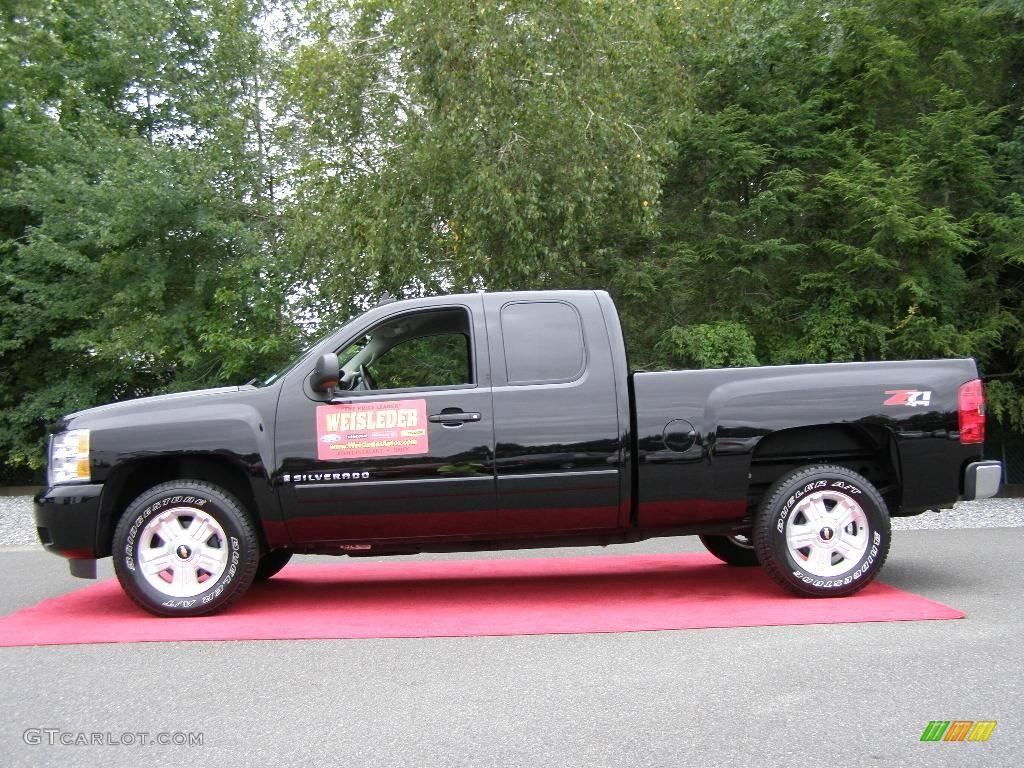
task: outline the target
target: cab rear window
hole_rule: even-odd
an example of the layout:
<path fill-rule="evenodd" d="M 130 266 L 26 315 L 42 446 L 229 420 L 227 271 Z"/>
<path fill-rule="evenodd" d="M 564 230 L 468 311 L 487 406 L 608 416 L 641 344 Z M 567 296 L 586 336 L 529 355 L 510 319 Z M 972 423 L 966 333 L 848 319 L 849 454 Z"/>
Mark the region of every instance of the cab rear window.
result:
<path fill-rule="evenodd" d="M 508 384 L 564 383 L 575 380 L 582 374 L 585 364 L 585 349 L 581 321 L 575 308 L 563 302 L 515 302 L 503 305 L 500 315 Z"/>

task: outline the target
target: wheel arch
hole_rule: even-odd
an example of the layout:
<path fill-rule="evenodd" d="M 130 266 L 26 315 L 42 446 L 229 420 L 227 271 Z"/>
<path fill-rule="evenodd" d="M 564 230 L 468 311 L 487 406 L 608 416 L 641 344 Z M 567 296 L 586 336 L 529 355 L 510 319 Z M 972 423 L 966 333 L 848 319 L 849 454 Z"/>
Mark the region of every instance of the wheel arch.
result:
<path fill-rule="evenodd" d="M 902 489 L 899 451 L 894 435 L 886 427 L 870 424 L 821 424 L 796 427 L 773 432 L 760 440 L 751 455 L 748 495 L 748 509 L 755 510 L 764 494 L 778 479 L 803 466 L 821 464 L 844 466 L 865 477 L 881 493 L 892 516 L 899 516 L 902 505 Z"/>
<path fill-rule="evenodd" d="M 105 483 L 101 498 L 96 547 L 97 555 L 103 557 L 110 555 L 112 538 L 119 519 L 129 504 L 146 490 L 161 483 L 176 480 L 199 480 L 217 485 L 237 498 L 251 518 L 260 540 L 261 548 L 267 548 L 260 512 L 251 480 L 245 468 L 227 457 L 214 454 L 194 454 L 151 457 L 126 462 L 112 470 Z"/>

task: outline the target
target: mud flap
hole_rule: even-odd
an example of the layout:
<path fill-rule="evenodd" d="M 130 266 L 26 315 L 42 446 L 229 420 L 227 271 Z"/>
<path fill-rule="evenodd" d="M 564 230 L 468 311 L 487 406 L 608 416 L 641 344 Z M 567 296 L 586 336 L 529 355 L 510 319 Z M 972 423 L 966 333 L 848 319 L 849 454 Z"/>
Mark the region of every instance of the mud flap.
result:
<path fill-rule="evenodd" d="M 69 569 L 71 575 L 78 578 L 93 579 L 97 579 L 97 561 L 94 559 L 69 559 Z"/>

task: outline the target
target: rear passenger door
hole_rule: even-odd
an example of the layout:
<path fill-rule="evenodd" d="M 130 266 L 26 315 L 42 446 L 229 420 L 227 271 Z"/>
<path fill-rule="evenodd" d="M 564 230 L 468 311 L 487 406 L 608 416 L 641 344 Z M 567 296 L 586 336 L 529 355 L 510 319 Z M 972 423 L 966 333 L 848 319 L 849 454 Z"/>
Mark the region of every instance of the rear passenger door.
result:
<path fill-rule="evenodd" d="M 615 528 L 626 521 L 620 520 L 620 484 L 623 462 L 622 430 L 617 407 L 611 352 L 597 296 L 589 292 L 577 292 L 570 298 L 537 297 L 536 301 L 493 294 L 485 296 L 493 384 L 497 491 L 498 500 L 497 531 L 511 535 Z"/>

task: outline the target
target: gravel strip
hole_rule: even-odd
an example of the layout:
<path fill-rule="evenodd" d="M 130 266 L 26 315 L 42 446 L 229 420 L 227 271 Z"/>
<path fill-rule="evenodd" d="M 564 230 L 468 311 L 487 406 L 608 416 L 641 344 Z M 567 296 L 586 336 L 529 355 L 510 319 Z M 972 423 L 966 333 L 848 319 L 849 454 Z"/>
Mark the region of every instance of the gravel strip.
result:
<path fill-rule="evenodd" d="M 980 501 L 963 501 L 956 504 L 953 509 L 936 512 L 928 512 L 912 517 L 892 519 L 893 530 L 978 528 L 1017 527 L 1024 526 L 1024 498 L 993 498 Z"/>
<path fill-rule="evenodd" d="M 892 519 L 893 530 L 1016 527 L 1024 526 L 1024 498 L 997 498 L 982 501 L 960 502 L 952 509 L 939 512 L 927 512 L 916 517 Z M 0 496 L 0 547 L 19 547 L 39 545 L 34 525 L 31 496 Z"/>
<path fill-rule="evenodd" d="M 34 523 L 32 500 L 31 496 L 0 496 L 0 547 L 39 545 Z"/>

